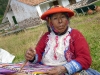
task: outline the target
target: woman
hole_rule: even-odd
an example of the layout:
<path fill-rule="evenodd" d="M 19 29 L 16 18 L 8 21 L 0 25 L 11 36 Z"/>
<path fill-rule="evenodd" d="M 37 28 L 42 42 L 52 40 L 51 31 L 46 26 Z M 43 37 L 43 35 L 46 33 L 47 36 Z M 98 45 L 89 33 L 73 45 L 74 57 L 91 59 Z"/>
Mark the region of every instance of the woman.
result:
<path fill-rule="evenodd" d="M 47 32 L 42 36 L 35 49 L 32 47 L 30 47 L 27 51 L 25 55 L 26 60 L 27 60 L 33 63 L 38 63 L 52 66 L 56 66 L 56 67 L 46 72 L 44 72 L 48 75 L 59 75 L 63 74 L 68 75 L 66 74 L 73 75 L 81 74 L 84 75 L 92 75 L 90 71 L 88 70 L 92 70 L 88 68 L 91 66 L 91 59 L 89 47 L 87 42 L 83 35 L 77 30 L 75 29 L 70 28 L 69 24 L 70 24 L 69 20 L 73 15 L 74 17 L 74 12 L 68 9 L 58 5 L 52 7 L 44 13 L 41 17 L 41 19 L 47 21 L 47 26 L 49 29 L 49 31 Z M 92 71 L 95 72 L 97 72 L 96 71 Z"/>

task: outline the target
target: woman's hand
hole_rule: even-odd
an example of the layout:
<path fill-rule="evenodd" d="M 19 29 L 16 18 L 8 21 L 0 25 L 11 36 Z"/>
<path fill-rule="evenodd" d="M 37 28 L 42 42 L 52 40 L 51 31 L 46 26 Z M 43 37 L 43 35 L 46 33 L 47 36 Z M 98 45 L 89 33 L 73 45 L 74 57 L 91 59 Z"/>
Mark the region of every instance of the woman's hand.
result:
<path fill-rule="evenodd" d="M 49 70 L 46 72 L 45 73 L 45 74 L 50 75 L 59 75 L 63 74 L 67 72 L 66 68 L 63 66 L 58 66 L 54 68 Z"/>
<path fill-rule="evenodd" d="M 34 59 L 36 52 L 33 47 L 31 47 L 26 51 L 25 55 L 25 59 L 28 61 L 30 61 Z"/>

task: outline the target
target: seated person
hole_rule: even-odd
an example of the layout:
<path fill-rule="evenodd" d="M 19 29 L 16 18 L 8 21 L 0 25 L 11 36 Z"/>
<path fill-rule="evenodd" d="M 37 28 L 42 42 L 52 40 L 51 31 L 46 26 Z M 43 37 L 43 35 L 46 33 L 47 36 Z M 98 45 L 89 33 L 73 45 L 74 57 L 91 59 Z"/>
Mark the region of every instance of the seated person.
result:
<path fill-rule="evenodd" d="M 46 72 L 44 72 L 48 75 L 78 75 L 100 75 L 100 73 L 92 69 L 90 69 L 91 64 L 92 60 L 91 58 L 89 46 L 84 36 L 77 30 L 70 27 L 70 19 L 73 15 L 74 17 L 74 12 L 71 10 L 62 6 L 58 5 L 52 7 L 42 14 L 41 19 L 46 21 L 47 22 L 47 26 L 49 29 L 49 31 L 44 34 L 39 41 L 36 47 L 35 48 L 31 47 L 27 50 L 25 56 L 26 60 L 27 60 L 33 63 L 38 63 L 46 65 L 54 66 L 56 67 Z"/>

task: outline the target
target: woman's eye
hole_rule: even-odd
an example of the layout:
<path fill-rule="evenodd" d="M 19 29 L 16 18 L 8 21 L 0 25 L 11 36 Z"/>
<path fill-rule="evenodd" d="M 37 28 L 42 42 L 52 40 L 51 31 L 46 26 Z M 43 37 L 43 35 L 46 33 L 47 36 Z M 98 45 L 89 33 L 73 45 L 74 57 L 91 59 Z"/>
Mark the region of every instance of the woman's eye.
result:
<path fill-rule="evenodd" d="M 58 18 L 55 17 L 52 19 L 56 20 Z"/>
<path fill-rule="evenodd" d="M 65 18 L 65 16 L 61 16 L 61 18 Z"/>

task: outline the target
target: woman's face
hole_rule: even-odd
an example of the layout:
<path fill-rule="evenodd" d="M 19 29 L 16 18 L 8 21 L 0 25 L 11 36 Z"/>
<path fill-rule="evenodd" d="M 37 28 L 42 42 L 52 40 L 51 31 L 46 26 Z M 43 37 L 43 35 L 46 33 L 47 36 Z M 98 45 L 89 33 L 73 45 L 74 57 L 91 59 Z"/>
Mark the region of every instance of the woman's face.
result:
<path fill-rule="evenodd" d="M 62 13 L 55 13 L 57 14 L 53 14 L 51 18 L 51 22 L 53 27 L 55 28 L 53 29 L 59 33 L 62 33 L 67 29 L 68 25 L 68 20 L 66 16 Z"/>

